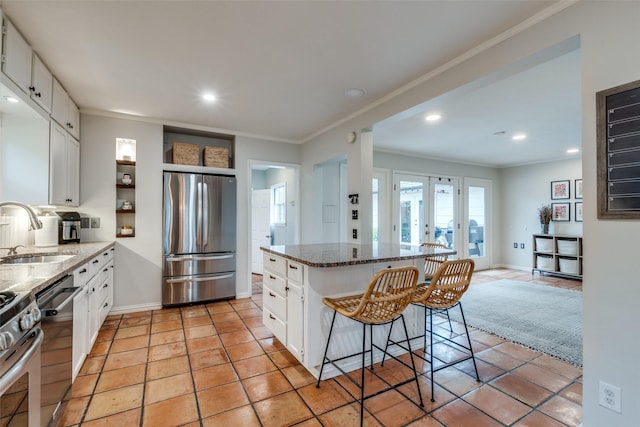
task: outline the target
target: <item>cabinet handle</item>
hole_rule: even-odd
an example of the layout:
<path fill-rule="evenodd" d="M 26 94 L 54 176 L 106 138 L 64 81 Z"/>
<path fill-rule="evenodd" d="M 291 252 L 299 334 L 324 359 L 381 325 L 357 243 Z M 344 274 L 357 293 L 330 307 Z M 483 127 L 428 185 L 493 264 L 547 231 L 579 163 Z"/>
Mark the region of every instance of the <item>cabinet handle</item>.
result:
<path fill-rule="evenodd" d="M 105 302 L 103 306 L 103 308 L 109 307 L 108 306 L 108 302 Z"/>
<path fill-rule="evenodd" d="M 103 272 L 108 272 L 108 267 L 107 267 L 103 269 Z"/>
<path fill-rule="evenodd" d="M 80 273 L 78 274 L 83 274 L 87 272 L 87 270 L 88 269 L 84 268 L 78 272 Z"/>
<path fill-rule="evenodd" d="M 269 292 L 269 296 L 274 297 L 276 297 L 276 295 L 271 292 Z"/>
<path fill-rule="evenodd" d="M 286 293 L 287 292 L 288 292 L 290 288 L 287 286 L 285 288 Z"/>
<path fill-rule="evenodd" d="M 272 275 L 269 275 L 269 277 L 271 280 L 275 280 L 277 278 Z"/>
<path fill-rule="evenodd" d="M 35 95 L 35 96 L 40 98 L 41 97 L 41 93 L 40 92 L 36 92 Z"/>
<path fill-rule="evenodd" d="M 275 320 L 277 319 L 271 314 L 269 314 L 270 319 Z"/>
<path fill-rule="evenodd" d="M 297 266 L 289 265 L 289 268 L 296 270 L 299 268 Z"/>
<path fill-rule="evenodd" d="M 99 260 L 95 260 L 91 262 L 94 263 L 92 264 L 99 263 Z"/>
<path fill-rule="evenodd" d="M 269 258 L 269 261 L 274 262 L 276 262 L 276 260 L 272 258 Z"/>
<path fill-rule="evenodd" d="M 108 283 L 105 283 L 103 286 L 103 288 L 107 288 L 108 287 Z"/>
<path fill-rule="evenodd" d="M 29 86 L 28 90 L 29 89 L 31 91 L 35 91 L 35 87 L 33 86 Z"/>

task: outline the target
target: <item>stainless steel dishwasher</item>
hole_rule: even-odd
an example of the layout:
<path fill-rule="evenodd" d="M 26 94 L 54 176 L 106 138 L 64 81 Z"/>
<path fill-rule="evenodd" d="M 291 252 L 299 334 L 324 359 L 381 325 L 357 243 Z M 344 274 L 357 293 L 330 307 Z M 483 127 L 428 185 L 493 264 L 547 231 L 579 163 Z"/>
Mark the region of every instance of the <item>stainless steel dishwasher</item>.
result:
<path fill-rule="evenodd" d="M 58 426 L 71 394 L 69 391 L 72 383 L 72 354 L 73 332 L 73 298 L 81 291 L 81 287 L 74 287 L 73 276 L 68 275 L 36 295 L 37 303 L 41 313 L 41 328 L 45 334 L 41 349 L 41 407 L 40 420 L 42 426 Z"/>

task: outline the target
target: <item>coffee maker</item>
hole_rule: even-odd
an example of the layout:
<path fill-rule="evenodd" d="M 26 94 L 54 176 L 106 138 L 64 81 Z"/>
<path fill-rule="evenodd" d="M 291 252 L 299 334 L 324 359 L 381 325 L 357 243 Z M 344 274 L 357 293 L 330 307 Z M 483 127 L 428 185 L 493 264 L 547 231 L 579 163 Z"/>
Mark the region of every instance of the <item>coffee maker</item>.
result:
<path fill-rule="evenodd" d="M 80 243 L 80 237 L 81 221 L 79 213 L 75 212 L 56 212 L 59 218 L 58 229 L 59 230 L 58 239 L 59 244 L 74 243 Z"/>

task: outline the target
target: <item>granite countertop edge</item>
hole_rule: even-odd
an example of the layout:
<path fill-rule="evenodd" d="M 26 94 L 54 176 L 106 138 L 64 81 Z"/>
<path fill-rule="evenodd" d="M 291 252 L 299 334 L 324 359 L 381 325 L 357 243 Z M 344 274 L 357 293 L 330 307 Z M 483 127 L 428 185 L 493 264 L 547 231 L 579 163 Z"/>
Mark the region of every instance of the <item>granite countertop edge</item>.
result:
<path fill-rule="evenodd" d="M 19 291 L 30 291 L 36 294 L 59 280 L 104 251 L 115 246 L 115 241 L 100 241 L 75 244 L 60 245 L 56 247 L 37 247 L 31 246 L 19 249 L 19 254 L 1 257 L 0 259 L 9 259 L 31 254 L 44 255 L 57 255 L 68 254 L 74 256 L 67 260 L 59 263 L 35 264 L 0 264 L 0 291 L 14 290 Z M 33 269 L 34 273 L 28 269 Z"/>
<path fill-rule="evenodd" d="M 429 255 L 428 253 L 424 252 L 405 254 L 407 255 L 398 255 L 352 259 L 347 259 L 331 262 L 321 262 L 313 261 L 307 258 L 301 258 L 286 252 L 286 251 L 276 249 L 273 247 L 261 247 L 260 249 L 267 253 L 270 253 L 311 267 L 320 268 L 338 267 L 355 265 L 399 261 L 423 258 Z M 451 250 L 442 252 L 439 253 L 454 254 L 457 251 Z M 291 247 L 295 247 L 299 245 L 288 245 Z M 319 243 L 318 247 L 321 248 L 323 245 Z M 347 245 L 347 247 L 352 247 L 352 245 Z M 336 245 L 328 245 L 333 247 Z"/>

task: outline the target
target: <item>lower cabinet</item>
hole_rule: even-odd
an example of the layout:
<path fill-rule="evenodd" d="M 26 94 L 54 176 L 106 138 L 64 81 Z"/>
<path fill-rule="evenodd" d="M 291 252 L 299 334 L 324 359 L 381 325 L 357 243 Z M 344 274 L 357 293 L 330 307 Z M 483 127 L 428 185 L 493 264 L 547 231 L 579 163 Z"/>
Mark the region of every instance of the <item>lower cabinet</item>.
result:
<path fill-rule="evenodd" d="M 75 379 L 86 357 L 90 352 L 101 327 L 113 304 L 113 281 L 114 273 L 113 248 L 105 251 L 74 271 L 74 285 L 82 287 L 82 291 L 74 298 L 73 339 L 73 378 Z"/>
<path fill-rule="evenodd" d="M 265 254 L 264 259 L 263 292 L 263 322 L 297 359 L 302 361 L 304 354 L 303 346 L 304 340 L 304 303 L 303 280 L 303 265 L 269 254 Z"/>

